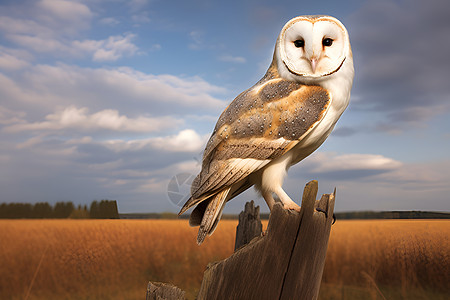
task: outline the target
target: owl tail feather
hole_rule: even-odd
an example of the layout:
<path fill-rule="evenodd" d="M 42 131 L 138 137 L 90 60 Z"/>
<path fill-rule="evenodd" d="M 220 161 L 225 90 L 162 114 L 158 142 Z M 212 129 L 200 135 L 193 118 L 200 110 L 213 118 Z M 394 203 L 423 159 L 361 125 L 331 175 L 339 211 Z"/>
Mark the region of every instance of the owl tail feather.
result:
<path fill-rule="evenodd" d="M 230 188 L 226 188 L 213 196 L 207 205 L 202 219 L 198 233 L 197 240 L 198 245 L 202 244 L 205 239 L 207 235 L 211 235 L 215 230 L 220 219 L 222 215 L 223 208 L 225 207 L 226 201 Z"/>

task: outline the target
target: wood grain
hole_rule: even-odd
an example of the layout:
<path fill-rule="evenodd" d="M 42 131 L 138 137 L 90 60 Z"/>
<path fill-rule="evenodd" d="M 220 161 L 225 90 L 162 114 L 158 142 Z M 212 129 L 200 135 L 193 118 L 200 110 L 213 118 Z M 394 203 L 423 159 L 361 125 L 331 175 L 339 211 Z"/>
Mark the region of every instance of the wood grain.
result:
<path fill-rule="evenodd" d="M 302 200 L 302 207 L 299 213 L 291 211 L 284 210 L 280 204 L 276 204 L 271 213 L 267 231 L 265 236 L 253 239 L 248 245 L 240 249 L 228 258 L 222 261 L 210 264 L 205 272 L 198 299 L 317 299 L 322 275 L 334 209 L 334 193 L 322 196 L 321 200 L 316 201 L 318 186 L 317 181 L 311 181 L 305 187 Z M 317 206 L 322 211 L 316 211 Z"/>

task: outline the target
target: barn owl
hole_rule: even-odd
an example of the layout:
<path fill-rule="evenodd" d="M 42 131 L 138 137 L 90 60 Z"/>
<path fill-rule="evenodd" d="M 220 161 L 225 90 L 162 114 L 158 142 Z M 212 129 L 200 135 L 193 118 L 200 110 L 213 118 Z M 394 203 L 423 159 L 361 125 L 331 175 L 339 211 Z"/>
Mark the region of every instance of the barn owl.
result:
<path fill-rule="evenodd" d="M 179 214 L 183 213 L 191 207 L 196 206 L 190 216 L 190 226 L 200 226 L 196 243 L 201 244 L 207 236 L 213 233 L 220 219 L 226 202 L 230 200 L 250 187 L 255 186 L 271 210 L 277 197 L 286 209 L 297 210 L 301 209 L 286 193 L 281 186 L 289 168 L 304 159 L 318 148 L 330 134 L 339 118 L 348 105 L 354 74 L 352 53 L 348 33 L 343 24 L 335 18 L 328 16 L 299 16 L 287 22 L 282 29 L 277 39 L 272 62 L 263 78 L 253 86 L 236 97 L 220 116 L 204 151 L 201 171 L 191 185 L 191 196 L 184 205 Z"/>

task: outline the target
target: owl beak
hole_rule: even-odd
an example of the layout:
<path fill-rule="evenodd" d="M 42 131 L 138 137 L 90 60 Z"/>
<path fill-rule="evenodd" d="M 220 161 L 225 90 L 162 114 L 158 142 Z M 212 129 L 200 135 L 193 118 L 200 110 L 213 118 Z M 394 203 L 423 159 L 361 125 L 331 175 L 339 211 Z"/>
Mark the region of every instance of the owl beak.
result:
<path fill-rule="evenodd" d="M 310 59 L 312 71 L 312 73 L 315 73 L 317 64 L 317 58 L 313 57 L 315 58 L 312 58 Z"/>

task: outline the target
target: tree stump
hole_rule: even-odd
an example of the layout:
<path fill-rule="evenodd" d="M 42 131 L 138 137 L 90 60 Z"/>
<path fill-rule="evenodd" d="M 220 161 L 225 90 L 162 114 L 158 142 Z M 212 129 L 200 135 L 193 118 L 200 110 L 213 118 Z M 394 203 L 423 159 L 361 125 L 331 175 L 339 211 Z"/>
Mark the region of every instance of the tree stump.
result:
<path fill-rule="evenodd" d="M 319 201 L 315 201 L 318 189 L 318 181 L 311 181 L 305 186 L 300 212 L 289 211 L 284 209 L 281 204 L 277 203 L 272 210 L 270 217 L 266 235 L 252 240 L 247 246 L 241 248 L 225 260 L 208 265 L 201 286 L 198 299 L 317 299 L 324 265 L 329 236 L 333 217 L 335 193 L 323 195 Z"/>
<path fill-rule="evenodd" d="M 253 200 L 250 202 L 246 202 L 244 210 L 239 215 L 239 223 L 236 229 L 235 251 L 242 247 L 250 242 L 253 238 L 261 236 L 262 230 L 262 224 L 260 218 L 259 210 L 259 206 L 255 207 Z"/>
<path fill-rule="evenodd" d="M 331 227 L 333 220 L 335 193 L 323 195 L 320 200 L 316 201 L 318 186 L 317 181 L 311 181 L 305 187 L 302 200 L 302 206 L 300 212 L 285 210 L 279 202 L 275 204 L 270 215 L 268 227 L 265 235 L 253 238 L 249 244 L 240 248 L 228 258 L 222 261 L 209 264 L 206 269 L 197 299 L 307 299 L 317 299 L 319 291 Z M 168 284 L 149 282 L 147 290 L 147 300 L 158 300 L 162 299 L 173 300 L 185 299 L 184 292 L 175 286 Z M 243 224 L 257 224 L 257 222 L 245 220 L 245 216 L 259 216 L 259 207 L 254 208 L 254 202 L 247 203 L 243 216 Z M 243 237 L 235 240 L 248 240 L 251 234 L 243 233 Z M 238 227 L 237 233 L 247 231 Z M 257 228 L 257 225 L 249 225 Z"/>

